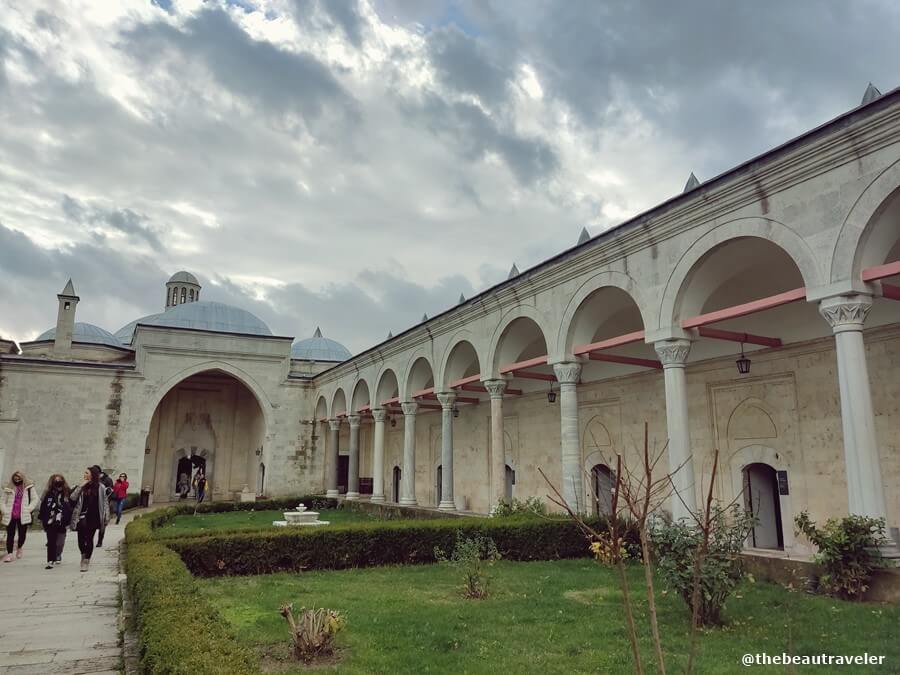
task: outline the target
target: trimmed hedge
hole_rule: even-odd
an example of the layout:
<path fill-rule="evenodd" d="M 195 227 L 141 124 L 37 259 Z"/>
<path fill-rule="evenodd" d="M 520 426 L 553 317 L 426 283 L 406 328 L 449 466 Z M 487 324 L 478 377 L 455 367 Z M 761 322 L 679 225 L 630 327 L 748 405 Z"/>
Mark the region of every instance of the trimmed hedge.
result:
<path fill-rule="evenodd" d="M 134 605 L 134 615 L 139 638 L 142 672 L 157 675 L 217 675 L 222 673 L 249 675 L 261 672 L 254 653 L 237 643 L 226 624 L 199 591 L 193 578 L 177 554 L 160 543 L 136 543 L 127 545 L 126 560 L 129 593 Z"/>
<path fill-rule="evenodd" d="M 302 502 L 311 509 L 319 511 L 340 508 L 338 500 L 316 496 L 302 496 L 297 497 L 259 501 L 251 503 L 217 502 L 197 504 L 193 502 L 181 503 L 152 511 L 129 524 L 126 530 L 127 540 L 133 542 L 172 538 L 209 536 L 209 532 L 202 531 L 190 532 L 181 531 L 169 533 L 162 528 L 177 516 L 194 514 L 197 505 L 196 513 L 202 514 L 244 511 L 283 510 L 292 509 Z M 229 530 L 220 530 L 224 534 Z"/>
<path fill-rule="evenodd" d="M 504 558 L 510 560 L 549 560 L 587 556 L 589 552 L 588 543 L 571 520 L 525 518 L 505 519 L 462 518 L 449 520 L 349 524 L 343 528 L 301 529 L 288 528 L 275 532 L 269 531 L 241 532 L 166 540 L 166 545 L 179 554 L 191 573 L 198 576 L 251 575 L 308 569 L 335 569 L 435 562 L 434 547 L 450 550 L 454 547 L 457 530 L 469 535 L 477 533 L 492 538 Z"/>

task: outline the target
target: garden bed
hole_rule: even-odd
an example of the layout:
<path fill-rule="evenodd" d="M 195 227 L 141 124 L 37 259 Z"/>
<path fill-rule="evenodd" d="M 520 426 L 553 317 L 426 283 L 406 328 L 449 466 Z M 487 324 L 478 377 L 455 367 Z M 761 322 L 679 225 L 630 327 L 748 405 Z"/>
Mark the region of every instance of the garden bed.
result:
<path fill-rule="evenodd" d="M 337 639 L 340 673 L 495 673 L 500 671 L 530 673 L 628 673 L 634 671 L 622 617 L 621 593 L 611 570 L 587 559 L 525 563 L 501 561 L 491 571 L 491 595 L 485 600 L 464 600 L 459 593 L 460 580 L 452 569 L 436 565 L 408 566 L 202 580 L 197 583 L 208 603 L 217 607 L 236 635 L 238 644 L 283 667 L 289 635 L 278 609 L 282 603 L 335 608 L 347 618 L 347 626 Z M 726 626 L 705 631 L 701 636 L 696 673 L 735 673 L 743 669 L 740 660 L 745 653 L 792 654 L 884 654 L 887 666 L 874 672 L 892 672 L 900 661 L 900 643 L 896 639 L 900 608 L 857 604 L 787 591 L 774 584 L 745 582 L 725 607 Z M 658 610 L 668 671 L 683 672 L 690 620 L 681 599 L 668 594 L 658 597 Z M 646 598 L 636 592 L 635 602 L 639 623 L 645 628 Z M 641 568 L 629 567 L 632 588 L 640 588 Z M 640 630 L 645 654 L 652 654 L 648 630 Z M 816 672 L 846 673 L 848 669 L 821 667 Z M 284 672 L 303 673 L 307 669 L 297 666 Z M 653 663 L 645 663 L 645 672 L 656 672 Z"/>

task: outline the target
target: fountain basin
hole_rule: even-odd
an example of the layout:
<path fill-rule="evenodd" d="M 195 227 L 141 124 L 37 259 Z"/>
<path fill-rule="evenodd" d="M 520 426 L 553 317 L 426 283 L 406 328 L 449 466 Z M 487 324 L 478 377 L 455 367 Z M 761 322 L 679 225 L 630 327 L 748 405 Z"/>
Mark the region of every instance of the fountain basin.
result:
<path fill-rule="evenodd" d="M 300 503 L 295 511 L 283 513 L 285 520 L 277 521 L 273 521 L 273 526 L 279 527 L 292 526 L 317 526 L 328 525 L 330 521 L 324 521 L 318 520 L 319 512 L 308 511 L 306 506 Z"/>

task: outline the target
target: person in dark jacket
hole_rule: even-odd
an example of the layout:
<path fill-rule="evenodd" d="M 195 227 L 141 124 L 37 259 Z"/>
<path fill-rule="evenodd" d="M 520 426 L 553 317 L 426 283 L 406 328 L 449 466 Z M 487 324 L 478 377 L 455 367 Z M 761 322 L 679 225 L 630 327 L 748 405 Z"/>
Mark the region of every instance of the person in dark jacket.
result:
<path fill-rule="evenodd" d="M 102 470 L 99 465 L 93 465 L 90 470 L 96 470 L 99 474 L 101 483 L 106 488 L 110 500 L 112 498 L 114 483 L 110 476 Z M 96 547 L 102 547 L 105 534 L 106 524 L 105 521 L 100 527 Z M 111 511 L 109 502 L 107 505 L 107 512 Z"/>
<path fill-rule="evenodd" d="M 109 516 L 108 490 L 100 480 L 100 473 L 95 465 L 85 471 L 83 484 L 75 488 L 71 494 L 71 499 L 74 504 L 72 519 L 69 527 L 77 532 L 79 548 L 82 556 L 80 571 L 87 572 L 94 547 L 93 537 L 108 522 Z"/>
<path fill-rule="evenodd" d="M 72 506 L 70 500 L 70 489 L 64 477 L 59 473 L 51 475 L 41 500 L 39 512 L 39 518 L 47 539 L 47 563 L 45 569 L 51 569 L 56 565 L 60 564 L 68 527 L 72 516 Z"/>

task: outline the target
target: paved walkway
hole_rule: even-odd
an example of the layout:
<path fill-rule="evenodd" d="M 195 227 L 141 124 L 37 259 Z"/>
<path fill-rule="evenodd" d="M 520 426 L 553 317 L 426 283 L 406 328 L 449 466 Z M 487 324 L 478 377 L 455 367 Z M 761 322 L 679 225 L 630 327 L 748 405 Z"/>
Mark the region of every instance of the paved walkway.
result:
<path fill-rule="evenodd" d="M 79 573 L 80 556 L 75 533 L 68 533 L 62 564 L 50 570 L 44 570 L 46 562 L 45 536 L 41 530 L 29 529 L 23 558 L 10 563 L 0 563 L 0 675 L 36 675 L 119 674 L 122 653 L 119 643 L 119 556 L 118 545 L 124 533 L 124 526 L 130 518 L 127 514 L 120 525 L 109 525 L 103 547 L 95 550 L 88 573 Z"/>

